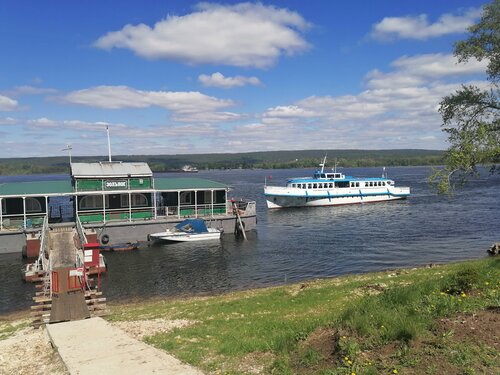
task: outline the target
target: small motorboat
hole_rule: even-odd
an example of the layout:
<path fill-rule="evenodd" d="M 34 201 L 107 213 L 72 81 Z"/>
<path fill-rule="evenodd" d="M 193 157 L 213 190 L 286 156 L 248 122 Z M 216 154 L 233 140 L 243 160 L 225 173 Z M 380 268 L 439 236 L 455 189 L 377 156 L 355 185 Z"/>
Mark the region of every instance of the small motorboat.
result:
<path fill-rule="evenodd" d="M 182 242 L 188 242 L 212 240 L 220 239 L 222 231 L 214 228 L 208 228 L 204 220 L 202 219 L 187 219 L 176 225 L 174 229 L 168 229 L 164 232 L 154 233 L 149 235 L 149 239 L 153 241 Z"/>

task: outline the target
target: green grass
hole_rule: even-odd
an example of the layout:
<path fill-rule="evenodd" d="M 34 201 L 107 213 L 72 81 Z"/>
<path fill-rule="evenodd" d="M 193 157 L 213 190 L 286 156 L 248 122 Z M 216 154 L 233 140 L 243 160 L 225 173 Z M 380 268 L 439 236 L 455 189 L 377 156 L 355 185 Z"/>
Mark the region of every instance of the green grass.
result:
<path fill-rule="evenodd" d="M 496 258 L 429 268 L 378 273 L 306 282 L 300 284 L 233 293 L 210 297 L 156 301 L 137 304 L 113 306 L 109 320 L 186 319 L 193 321 L 192 325 L 166 333 L 160 333 L 146 338 L 146 342 L 171 353 L 180 359 L 208 371 L 232 374 L 247 373 L 239 366 L 251 355 L 257 353 L 271 353 L 264 361 L 263 373 L 284 374 L 302 373 L 306 374 L 387 373 L 421 365 L 423 353 L 413 353 L 410 346 L 415 340 L 429 335 L 437 319 L 459 313 L 479 311 L 491 306 L 499 306 L 500 259 Z M 478 366 L 486 368 L 497 366 L 490 348 L 472 344 L 460 350 L 451 350 L 452 344 L 445 345 L 442 337 L 433 350 L 443 350 L 442 356 L 453 366 L 473 369 Z M 317 330 L 330 327 L 341 333 L 335 348 L 337 359 L 328 359 L 307 343 Z M 386 345 L 394 345 L 395 350 L 389 363 L 370 363 L 366 358 L 368 352 Z M 433 369 L 429 366 L 427 370 L 431 374 Z"/>

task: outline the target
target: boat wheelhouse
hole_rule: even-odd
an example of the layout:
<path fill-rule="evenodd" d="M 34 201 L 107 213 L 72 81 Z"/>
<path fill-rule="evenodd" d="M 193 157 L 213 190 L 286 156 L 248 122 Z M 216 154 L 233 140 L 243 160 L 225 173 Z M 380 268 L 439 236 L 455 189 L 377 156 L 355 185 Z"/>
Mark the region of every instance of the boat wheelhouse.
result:
<path fill-rule="evenodd" d="M 188 177 L 184 178 L 155 177 L 147 163 L 113 162 L 71 163 L 71 178 L 48 181 L 0 183 L 0 253 L 20 251 L 25 243 L 27 256 L 36 256 L 37 248 L 36 241 L 40 236 L 41 227 L 47 217 L 49 225 L 55 226 L 64 222 L 80 222 L 85 230 L 90 242 L 99 242 L 104 245 L 122 244 L 128 242 L 146 241 L 148 234 L 163 231 L 187 218 L 203 218 L 229 233 L 233 232 L 238 220 L 235 214 L 235 205 L 246 230 L 254 230 L 256 223 L 255 202 L 240 201 L 235 202 L 228 199 L 229 186 L 221 183 L 201 178 Z"/>
<path fill-rule="evenodd" d="M 336 167 L 332 172 L 325 172 L 324 168 L 326 161 L 326 156 L 321 165 L 321 170 L 317 170 L 312 177 L 297 178 L 289 179 L 284 187 L 264 185 L 264 192 L 268 208 L 301 207 L 320 206 L 339 205 L 378 202 L 399 199 L 404 199 L 410 195 L 410 187 L 396 187 L 394 181 L 386 177 L 385 169 L 381 178 L 359 178 L 345 175 L 336 171 Z"/>

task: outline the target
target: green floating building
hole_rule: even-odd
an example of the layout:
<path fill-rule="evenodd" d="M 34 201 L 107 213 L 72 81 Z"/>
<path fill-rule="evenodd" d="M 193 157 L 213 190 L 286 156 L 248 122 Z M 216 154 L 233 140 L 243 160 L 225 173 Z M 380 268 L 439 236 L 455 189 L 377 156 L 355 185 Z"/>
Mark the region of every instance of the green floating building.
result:
<path fill-rule="evenodd" d="M 146 241 L 150 233 L 159 232 L 172 227 L 186 218 L 203 218 L 212 226 L 232 233 L 239 223 L 236 214 L 240 215 L 245 231 L 255 229 L 256 223 L 255 201 L 233 201 L 228 199 L 229 187 L 224 184 L 206 179 L 191 177 L 155 177 L 147 163 L 113 162 L 71 163 L 71 178 L 46 181 L 0 183 L 0 253 L 13 252 L 20 252 L 26 243 L 26 238 L 36 238 L 46 217 L 49 225 L 55 226 L 80 221 L 84 229 L 95 233 L 96 240 L 109 245 L 131 242 Z"/>

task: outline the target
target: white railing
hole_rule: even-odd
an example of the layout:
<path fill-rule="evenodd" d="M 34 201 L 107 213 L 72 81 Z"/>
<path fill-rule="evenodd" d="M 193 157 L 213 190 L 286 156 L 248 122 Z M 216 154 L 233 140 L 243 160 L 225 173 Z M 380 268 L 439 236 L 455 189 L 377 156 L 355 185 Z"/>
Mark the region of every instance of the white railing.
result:
<path fill-rule="evenodd" d="M 167 217 L 210 217 L 218 215 L 224 215 L 228 213 L 227 208 L 225 203 L 209 204 L 187 205 L 164 206 L 159 208 L 159 215 Z"/>
<path fill-rule="evenodd" d="M 48 268 L 47 260 L 46 255 L 47 251 L 46 250 L 48 241 L 47 240 L 49 228 L 48 225 L 48 216 L 45 216 L 43 222 L 41 233 L 40 246 L 39 255 L 35 267 L 37 271 L 44 270 L 50 272 Z"/>
<path fill-rule="evenodd" d="M 82 246 L 82 248 L 84 244 L 88 243 L 83 226 L 78 216 L 77 215 L 75 220 L 76 222 L 76 227 L 80 240 Z"/>

